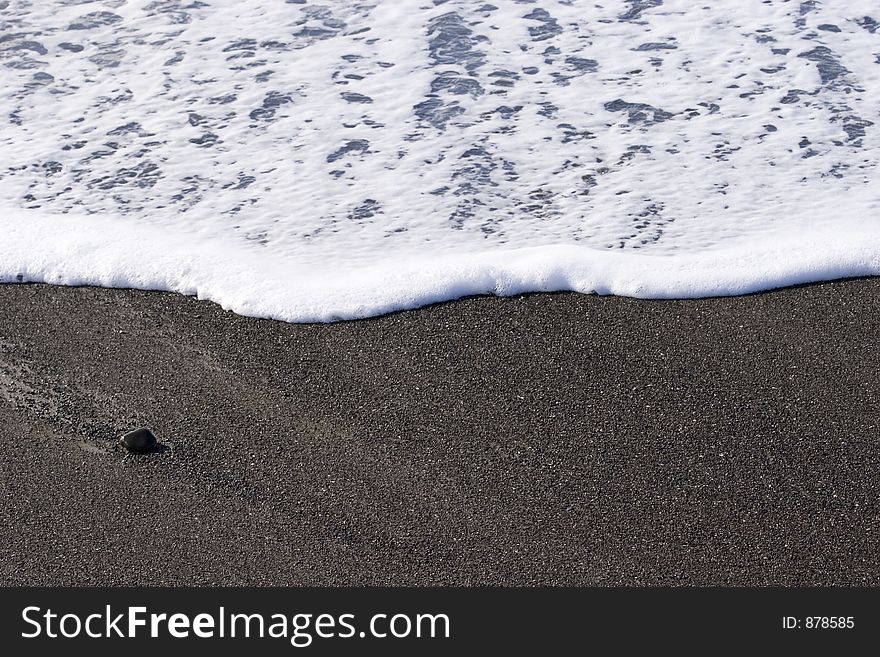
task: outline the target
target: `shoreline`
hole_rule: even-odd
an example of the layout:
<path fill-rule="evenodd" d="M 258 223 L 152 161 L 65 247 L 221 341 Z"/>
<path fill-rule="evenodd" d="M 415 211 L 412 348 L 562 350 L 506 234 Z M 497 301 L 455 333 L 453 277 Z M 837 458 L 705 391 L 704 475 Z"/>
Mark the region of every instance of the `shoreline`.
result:
<path fill-rule="evenodd" d="M 56 216 L 0 208 L 5 240 L 0 245 L 0 282 L 165 291 L 198 296 L 244 316 L 296 323 L 329 323 L 372 318 L 474 296 L 496 295 L 515 296 L 571 292 L 654 300 L 677 300 L 739 296 L 801 285 L 880 275 L 880 261 L 874 245 L 880 242 L 880 227 L 815 226 L 792 234 L 767 233 L 759 245 L 736 240 L 725 248 L 670 255 L 563 244 L 477 250 L 405 251 L 339 268 L 332 257 L 297 262 L 259 249 L 241 249 L 225 238 L 196 236 L 187 229 L 144 225 L 101 214 L 67 216 L 67 228 L 60 231 Z"/>
<path fill-rule="evenodd" d="M 735 297 L 653 301 L 562 292 L 509 297 L 474 297 L 338 324 L 290 324 L 235 315 L 214 304 L 173 293 L 32 284 L 0 285 L 0 437 L 4 441 L 0 583 L 7 585 L 880 585 L 880 380 L 875 352 L 880 334 L 880 278 L 810 284 Z M 154 429 L 164 452 L 126 456 L 114 443 L 120 433 L 145 425 Z"/>

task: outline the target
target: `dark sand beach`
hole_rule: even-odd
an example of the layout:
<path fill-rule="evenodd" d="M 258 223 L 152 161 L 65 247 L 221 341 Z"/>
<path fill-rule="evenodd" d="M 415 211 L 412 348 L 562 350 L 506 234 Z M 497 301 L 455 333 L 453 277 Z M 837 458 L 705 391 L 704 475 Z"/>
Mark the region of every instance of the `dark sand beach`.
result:
<path fill-rule="evenodd" d="M 880 279 L 820 284 L 737 298 L 665 301 L 559 294 L 467 299 L 374 319 L 329 325 L 294 325 L 236 316 L 211 303 L 166 293 L 27 285 L 0 285 L 0 583 L 10 585 L 880 585 Z M 165 451 L 127 456 L 114 442 L 122 432 L 146 424 L 154 429 Z"/>

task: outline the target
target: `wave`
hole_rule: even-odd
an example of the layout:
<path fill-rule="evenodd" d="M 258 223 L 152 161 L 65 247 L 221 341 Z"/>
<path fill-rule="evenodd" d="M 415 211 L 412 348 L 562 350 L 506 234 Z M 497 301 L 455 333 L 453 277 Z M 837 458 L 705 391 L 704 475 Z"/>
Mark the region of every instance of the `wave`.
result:
<path fill-rule="evenodd" d="M 324 321 L 373 315 L 466 295 L 561 290 L 658 298 L 737 294 L 802 282 L 877 273 L 880 146 L 875 119 L 880 113 L 880 23 L 870 0 L 732 1 L 697 6 L 685 0 L 619 0 L 598 4 L 573 0 L 471 2 L 463 0 L 277 1 L 44 2 L 3 2 L 0 78 L 0 148 L 0 273 L 3 279 L 172 290 L 211 299 L 237 312 L 292 321 Z"/>

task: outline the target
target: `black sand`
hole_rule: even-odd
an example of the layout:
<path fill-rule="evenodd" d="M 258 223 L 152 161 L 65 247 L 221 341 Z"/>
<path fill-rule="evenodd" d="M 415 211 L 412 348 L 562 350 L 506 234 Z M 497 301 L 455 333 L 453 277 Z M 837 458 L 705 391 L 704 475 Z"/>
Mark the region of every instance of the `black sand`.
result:
<path fill-rule="evenodd" d="M 2 476 L 0 583 L 54 585 L 305 584 L 880 585 L 880 279 L 816 285 L 740 298 L 655 302 L 565 294 L 470 299 L 371 320 L 329 325 L 292 325 L 239 317 L 208 303 L 171 294 L 26 285 L 0 287 L 0 428 Z M 144 424 L 154 428 L 165 452 L 128 456 L 114 443 L 120 434 Z"/>

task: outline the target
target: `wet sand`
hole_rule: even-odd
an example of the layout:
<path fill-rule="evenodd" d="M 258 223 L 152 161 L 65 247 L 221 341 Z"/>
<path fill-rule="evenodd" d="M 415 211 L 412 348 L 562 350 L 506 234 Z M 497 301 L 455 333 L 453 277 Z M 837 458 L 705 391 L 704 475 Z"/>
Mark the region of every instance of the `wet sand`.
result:
<path fill-rule="evenodd" d="M 211 303 L 166 293 L 27 285 L 0 285 L 0 584 L 9 585 L 880 585 L 880 278 L 813 285 L 739 298 L 659 301 L 563 294 L 468 299 L 373 319 L 329 325 L 294 325 L 236 316 Z M 152 426 L 164 450 L 147 456 L 126 455 L 114 442 L 122 432 L 144 425 Z"/>

